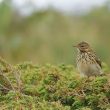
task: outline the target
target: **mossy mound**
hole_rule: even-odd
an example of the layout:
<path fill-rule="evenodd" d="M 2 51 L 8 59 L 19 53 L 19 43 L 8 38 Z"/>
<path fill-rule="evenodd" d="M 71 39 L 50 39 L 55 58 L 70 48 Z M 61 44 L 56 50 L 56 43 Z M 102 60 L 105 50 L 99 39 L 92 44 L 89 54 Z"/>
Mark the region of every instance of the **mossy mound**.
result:
<path fill-rule="evenodd" d="M 55 66 L 48 64 L 41 66 L 34 65 L 30 63 L 27 63 L 19 64 L 15 66 L 10 65 L 4 62 L 1 63 L 0 80 L 0 109 L 3 110 L 109 110 L 110 108 L 110 76 L 108 73 L 102 76 L 96 77 L 85 78 L 81 78 L 79 74 L 78 74 L 73 66 L 74 65 L 63 65 Z M 103 68 L 107 71 L 106 67 Z"/>

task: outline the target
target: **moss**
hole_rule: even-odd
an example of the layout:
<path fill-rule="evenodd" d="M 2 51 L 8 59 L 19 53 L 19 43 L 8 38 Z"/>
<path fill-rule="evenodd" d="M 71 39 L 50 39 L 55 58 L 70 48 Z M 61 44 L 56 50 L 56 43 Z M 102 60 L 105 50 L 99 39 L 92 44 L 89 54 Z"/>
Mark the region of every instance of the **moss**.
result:
<path fill-rule="evenodd" d="M 110 109 L 110 82 L 109 75 L 108 73 L 103 75 L 103 76 L 87 78 L 81 78 L 77 73 L 75 69 L 72 65 L 64 65 L 56 66 L 48 64 L 43 66 L 38 66 L 34 65 L 31 63 L 27 62 L 27 63 L 20 64 L 13 66 L 12 65 L 11 71 L 4 72 L 2 73 L 6 76 L 1 75 L 0 85 L 0 105 L 1 109 L 7 109 L 5 110 L 13 109 L 20 110 L 18 109 L 29 110 L 80 110 L 103 110 Z M 5 66 L 1 64 L 4 68 L 6 67 Z"/>

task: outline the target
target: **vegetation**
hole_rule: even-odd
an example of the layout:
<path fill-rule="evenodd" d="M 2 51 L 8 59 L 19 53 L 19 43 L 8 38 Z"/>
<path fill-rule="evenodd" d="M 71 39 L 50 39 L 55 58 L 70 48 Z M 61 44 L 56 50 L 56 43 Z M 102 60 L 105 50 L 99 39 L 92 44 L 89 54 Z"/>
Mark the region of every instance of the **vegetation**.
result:
<path fill-rule="evenodd" d="M 78 15 L 65 15 L 61 13 L 51 9 L 45 11 L 32 13 L 30 16 L 22 16 L 12 5 L 10 0 L 4 0 L 5 2 L 0 3 L 0 56 L 3 56 L 8 62 L 12 63 L 12 65 L 0 58 L 0 110 L 110 110 L 110 80 L 109 67 L 103 62 L 103 67 L 104 75 L 98 77 L 82 78 L 77 71 L 73 65 L 75 60 L 75 56 L 72 45 L 77 43 L 81 41 L 88 41 L 93 47 L 96 52 L 100 57 L 103 61 L 110 65 L 110 51 L 109 47 L 110 35 L 110 16 L 109 3 L 102 7 L 96 8 L 89 13 L 80 16 Z M 19 64 L 17 63 L 29 60 L 34 63 L 27 62 Z M 49 64 L 46 63 L 49 62 Z"/>
<path fill-rule="evenodd" d="M 64 64 L 57 66 L 52 65 L 48 64 L 44 65 L 45 66 L 34 65 L 28 62 L 14 66 L 11 65 L 2 59 L 0 59 L 0 66 L 1 64 L 0 71 L 0 109 L 3 110 L 109 110 L 110 108 L 110 75 L 106 72 L 108 72 L 108 68 L 105 64 L 104 66 L 103 64 L 105 73 L 103 76 L 86 78 L 81 78 L 79 74 L 79 72 L 78 74 L 73 66 L 74 65 L 64 65 Z"/>

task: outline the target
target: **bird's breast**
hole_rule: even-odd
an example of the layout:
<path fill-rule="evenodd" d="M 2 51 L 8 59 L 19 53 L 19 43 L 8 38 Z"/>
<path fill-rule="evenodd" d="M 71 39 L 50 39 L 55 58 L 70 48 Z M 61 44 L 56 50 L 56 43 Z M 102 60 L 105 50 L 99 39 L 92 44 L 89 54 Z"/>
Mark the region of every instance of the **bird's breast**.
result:
<path fill-rule="evenodd" d="M 95 73 L 95 74 L 99 73 L 100 74 L 101 69 L 99 65 L 97 64 L 93 58 L 92 56 L 90 59 L 90 57 L 84 54 L 80 56 L 79 55 L 77 61 L 77 65 L 79 72 L 86 75 Z"/>

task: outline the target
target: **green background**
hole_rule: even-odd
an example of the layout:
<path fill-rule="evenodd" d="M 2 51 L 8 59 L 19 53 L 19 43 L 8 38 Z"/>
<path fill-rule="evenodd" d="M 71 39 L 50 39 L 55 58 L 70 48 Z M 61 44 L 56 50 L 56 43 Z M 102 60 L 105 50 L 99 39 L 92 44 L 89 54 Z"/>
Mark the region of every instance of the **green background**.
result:
<path fill-rule="evenodd" d="M 17 63 L 25 61 L 31 61 L 37 64 L 43 64 L 47 63 L 56 64 L 63 64 L 61 63 L 70 64 L 75 64 L 76 50 L 72 46 L 80 42 L 81 41 L 87 41 L 92 47 L 96 52 L 100 59 L 104 62 L 110 65 L 110 48 L 109 50 L 110 42 L 110 16 L 109 5 L 107 4 L 104 6 L 97 8 L 95 8 L 90 12 L 83 15 L 64 14 L 56 11 L 51 8 L 45 11 L 41 11 L 32 13 L 30 16 L 21 16 L 19 12 L 12 7 L 11 2 L 8 1 L 8 4 L 6 1 L 0 4 L 0 55 L 4 58 L 9 62 L 12 63 Z"/>

